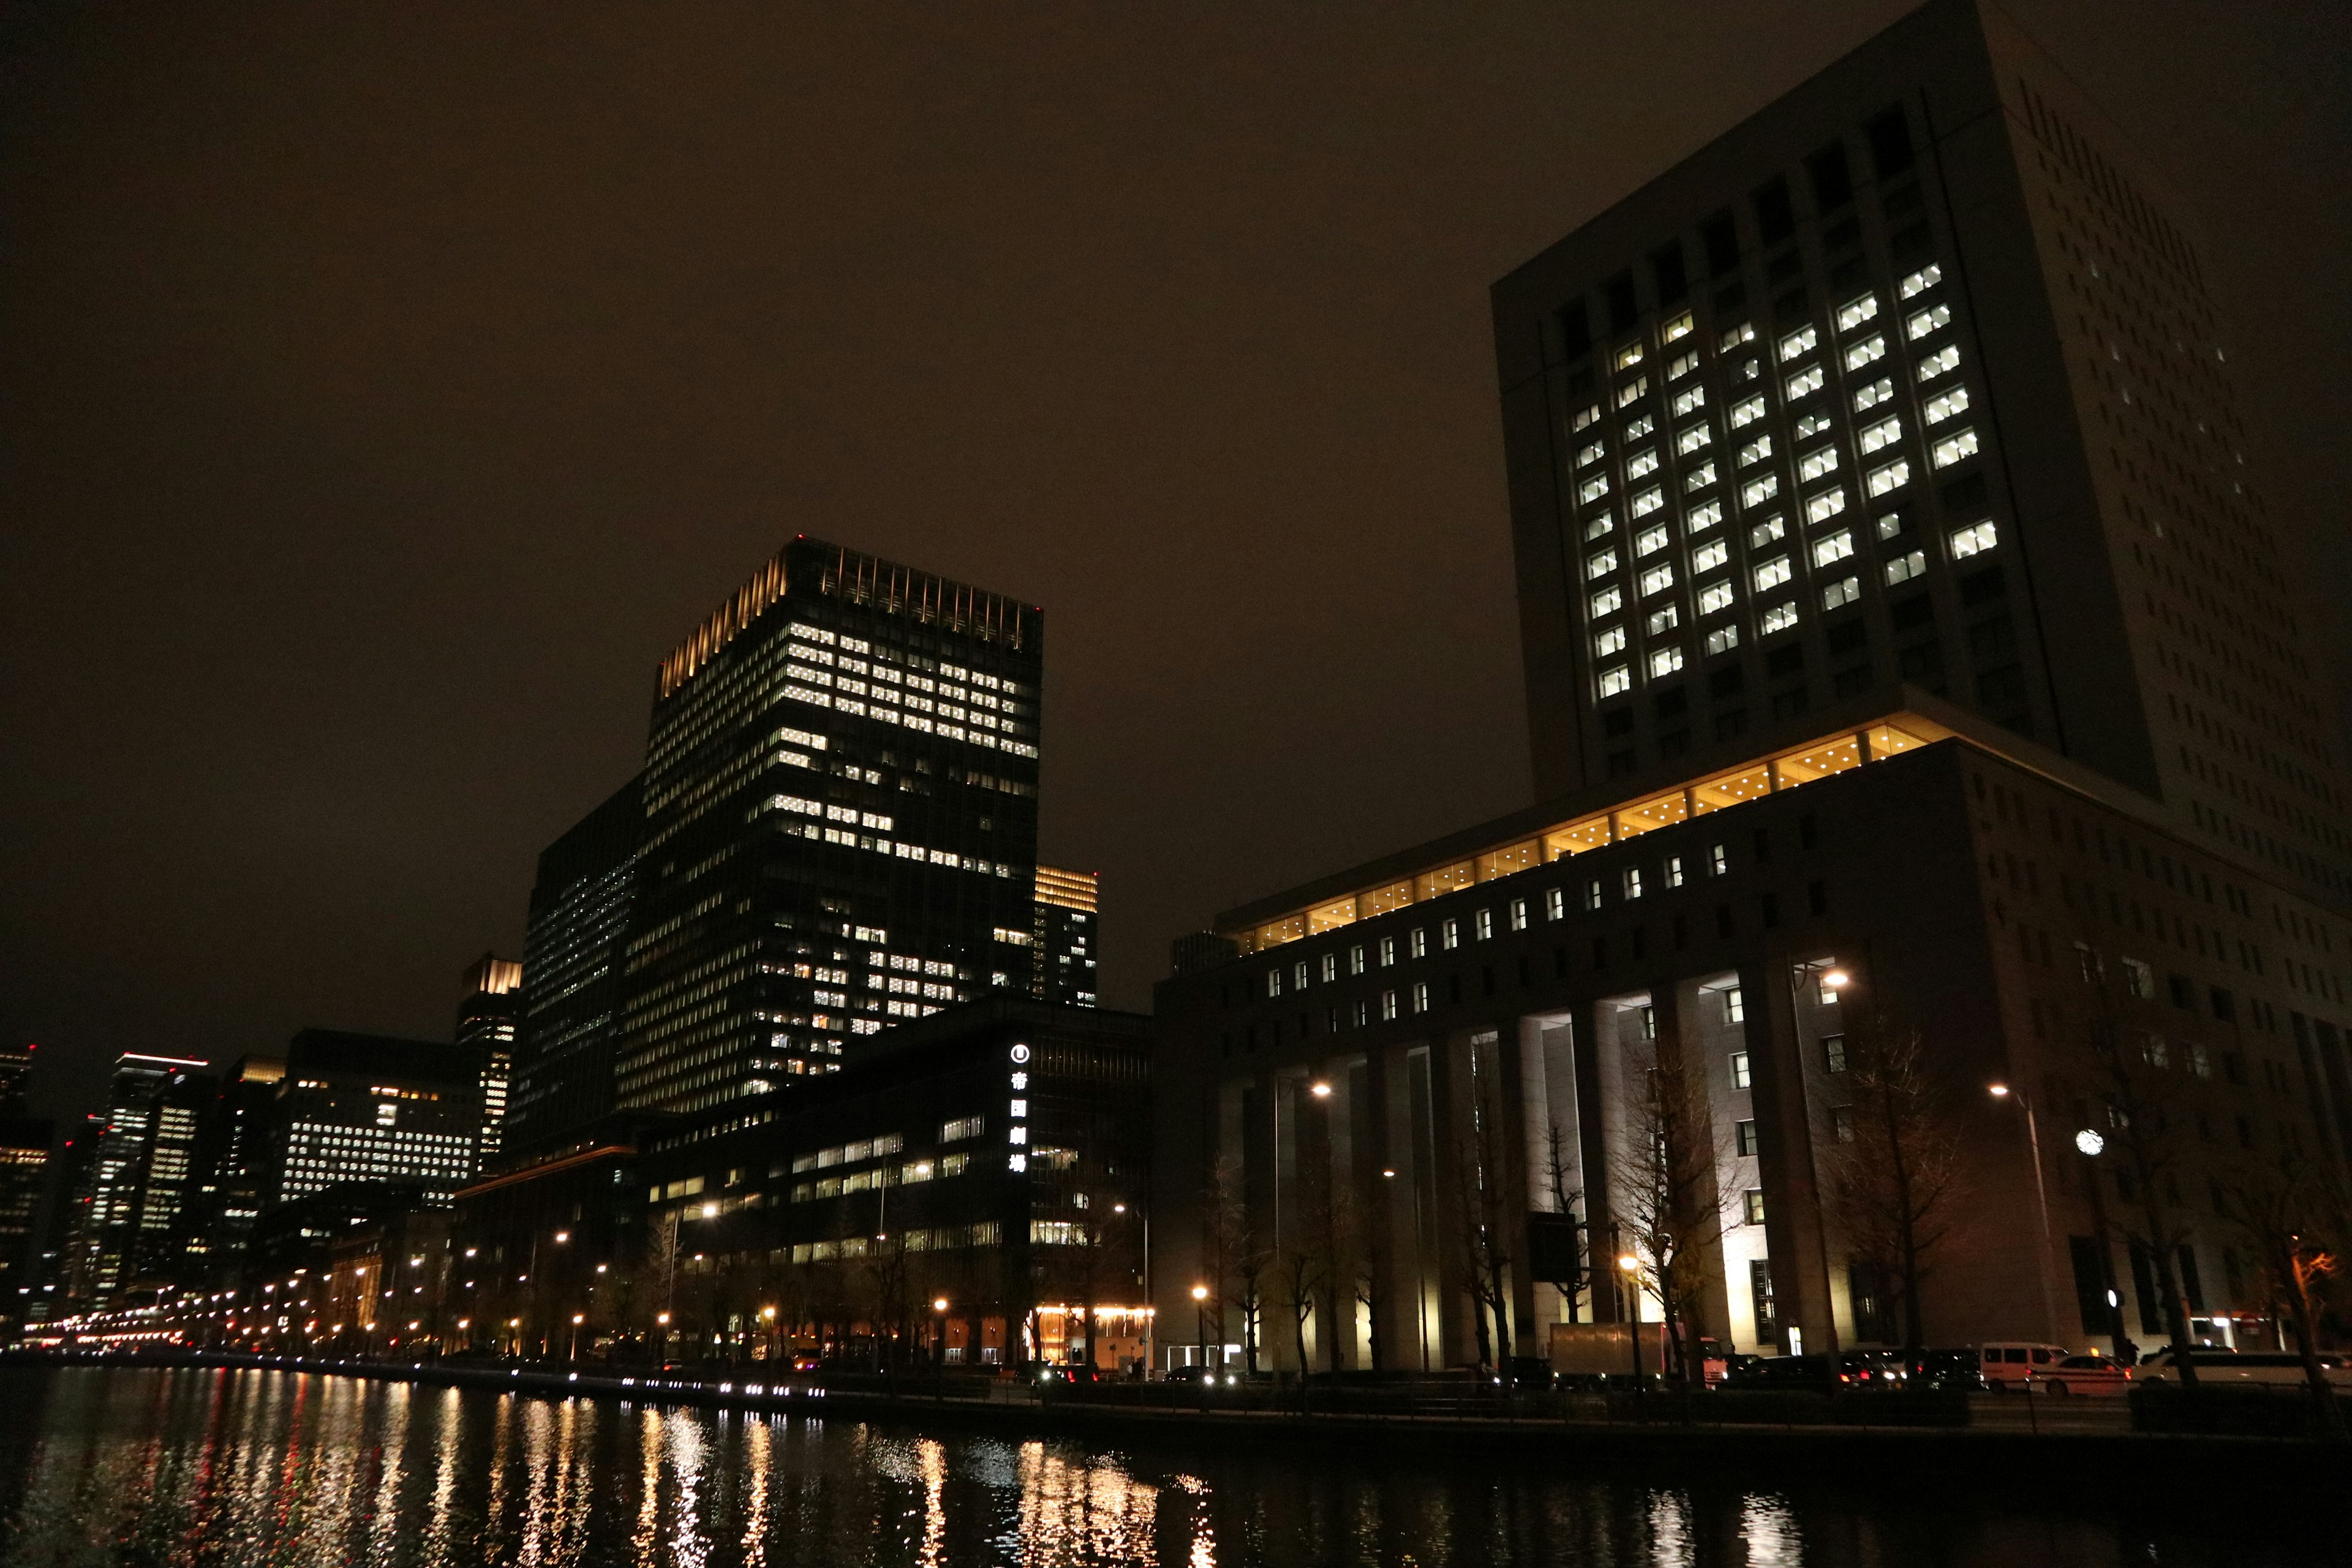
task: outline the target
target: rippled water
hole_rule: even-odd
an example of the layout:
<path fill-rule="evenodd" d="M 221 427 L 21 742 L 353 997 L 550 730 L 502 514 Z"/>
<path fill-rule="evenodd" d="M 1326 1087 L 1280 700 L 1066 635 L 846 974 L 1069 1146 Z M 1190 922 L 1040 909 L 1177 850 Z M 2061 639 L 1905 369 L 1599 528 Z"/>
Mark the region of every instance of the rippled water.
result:
<path fill-rule="evenodd" d="M 856 1421 L 757 1417 L 430 1389 L 268 1372 L 14 1368 L 0 1373 L 0 1566 L 80 1563 L 259 1564 L 1095 1564 L 1558 1563 L 1578 1565 L 1940 1565 L 1944 1568 L 2031 1568 L 2042 1563 L 2285 1564 L 2337 1561 L 2323 1531 L 2296 1546 L 2255 1543 L 2225 1514 L 2159 1531 L 2133 1510 L 2027 1507 L 2017 1498 L 1954 1497 L 1922 1477 L 1931 1505 L 1894 1508 L 1824 1479 L 1818 1491 L 1753 1490 L 1723 1473 L 1663 1479 L 1567 1474 L 1557 1461 L 1522 1466 L 1301 1455 L 1278 1447 L 1218 1454 L 919 1434 Z"/>

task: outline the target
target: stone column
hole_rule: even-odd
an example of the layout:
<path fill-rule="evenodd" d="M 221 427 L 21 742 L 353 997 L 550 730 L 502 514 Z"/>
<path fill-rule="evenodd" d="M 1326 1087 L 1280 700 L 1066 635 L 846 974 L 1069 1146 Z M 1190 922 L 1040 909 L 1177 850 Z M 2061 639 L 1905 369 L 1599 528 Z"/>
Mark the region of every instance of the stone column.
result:
<path fill-rule="evenodd" d="M 1791 982 L 1792 963 L 1785 954 L 1772 954 L 1739 968 L 1746 1016 L 1744 1027 L 1756 1121 L 1770 1271 L 1784 1350 L 1788 1327 L 1801 1328 L 1805 1352 L 1833 1352 L 1839 1348 L 1824 1245 L 1821 1194 Z"/>

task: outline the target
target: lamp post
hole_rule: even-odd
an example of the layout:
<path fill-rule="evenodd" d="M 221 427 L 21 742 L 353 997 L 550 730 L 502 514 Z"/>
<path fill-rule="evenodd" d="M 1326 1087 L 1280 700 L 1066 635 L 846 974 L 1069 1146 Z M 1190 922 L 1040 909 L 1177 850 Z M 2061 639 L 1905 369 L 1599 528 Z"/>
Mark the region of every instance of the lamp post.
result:
<path fill-rule="evenodd" d="M 575 1312 L 571 1319 L 571 1332 L 568 1349 L 567 1360 L 576 1362 L 577 1357 L 577 1338 L 580 1328 L 584 1321 L 584 1314 Z"/>
<path fill-rule="evenodd" d="M 2044 1303 L 2046 1331 L 2055 1339 L 2059 1331 L 2054 1287 L 2051 1276 L 2053 1239 L 2042 1160 L 2038 1139 L 2038 1123 L 2031 1095 L 2004 1082 L 1996 1082 L 1989 1086 L 1989 1093 L 1997 1100 L 2015 1100 L 2024 1110 L 2034 1178 L 2041 1245 L 2037 1273 Z M 2104 1253 L 2104 1226 L 2100 1239 Z"/>

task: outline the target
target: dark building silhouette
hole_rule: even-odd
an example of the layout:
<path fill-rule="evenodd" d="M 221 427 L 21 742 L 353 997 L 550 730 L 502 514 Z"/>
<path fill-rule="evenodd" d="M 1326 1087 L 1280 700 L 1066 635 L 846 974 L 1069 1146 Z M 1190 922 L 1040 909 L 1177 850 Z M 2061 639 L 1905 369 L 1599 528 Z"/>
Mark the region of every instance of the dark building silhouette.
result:
<path fill-rule="evenodd" d="M 629 921 L 636 858 L 644 830 L 642 777 L 633 778 L 541 853 L 530 901 L 522 978 L 522 1018 L 517 1044 L 517 1068 L 502 1142 L 523 1155 L 556 1147 L 614 1109 L 614 1054 L 621 984 L 620 948 Z"/>
<path fill-rule="evenodd" d="M 1035 858 L 1042 612 L 1019 602 L 802 536 L 785 546 L 660 665 L 643 784 L 644 828 L 623 956 L 614 1100 L 621 1108 L 696 1111 L 837 1067 L 859 1037 L 995 989 L 1028 987 Z"/>
<path fill-rule="evenodd" d="M 32 1116 L 27 1100 L 34 1047 L 0 1047 L 0 1325 L 26 1320 L 38 1294 L 39 1258 L 56 1133 L 52 1121 Z"/>

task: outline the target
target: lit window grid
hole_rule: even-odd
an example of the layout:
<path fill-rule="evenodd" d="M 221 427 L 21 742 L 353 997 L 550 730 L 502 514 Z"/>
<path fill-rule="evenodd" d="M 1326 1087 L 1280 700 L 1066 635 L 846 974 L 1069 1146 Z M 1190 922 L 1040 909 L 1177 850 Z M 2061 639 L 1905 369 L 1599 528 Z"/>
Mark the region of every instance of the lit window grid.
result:
<path fill-rule="evenodd" d="M 1854 319 L 1855 340 L 1902 334 L 1901 343 L 1856 356 L 1850 374 L 1835 373 L 1847 357 L 1846 345 L 1800 326 L 1769 343 L 1769 362 L 1793 374 L 1827 366 L 1819 392 L 1807 391 L 1797 400 L 1813 408 L 1835 410 L 1822 418 L 1836 446 L 1807 448 L 1812 475 L 1824 479 L 1838 469 L 1841 450 L 1855 453 L 1867 426 L 1872 442 L 1863 504 L 1874 511 L 1906 504 L 1900 492 L 1927 464 L 1913 465 L 1907 455 L 1918 429 L 1949 420 L 1972 404 L 1969 388 L 1951 375 L 1958 362 L 1938 265 L 1908 273 L 1893 286 L 1908 308 L 1890 313 L 1880 301 L 1867 304 Z M 1773 396 L 1739 372 L 1760 348 L 1751 331 L 1702 362 L 1710 374 L 1668 390 L 1629 381 L 1595 395 L 1593 419 L 1576 415 L 1579 428 L 1643 421 L 1637 479 L 1657 470 L 1669 439 L 1692 471 L 1711 453 L 1712 432 L 1700 439 L 1661 438 L 1659 401 L 1671 401 L 1676 416 L 1703 407 L 1711 382 L 1737 429 L 1770 415 Z M 1627 653 L 1622 665 L 1595 674 L 1603 699 L 1631 690 L 1635 668 L 1680 669 L 1675 648 L 1626 647 L 1630 631 L 1597 626 L 1591 634 L 1596 659 Z M 1614 543 L 1587 556 L 1586 598 L 1592 622 L 1622 610 L 1624 597 L 1612 580 L 1624 563 Z M 1780 466 L 1769 463 L 1769 429 L 1749 438 L 1762 448 L 1739 478 L 1741 489 L 1767 472 L 1772 493 L 1757 496 L 1755 511 L 1781 508 L 1791 499 Z M 1711 481 L 1692 487 L 1685 515 L 1708 508 L 1719 519 L 1728 497 L 1718 493 Z M 1850 496 L 1843 486 L 1832 497 L 1812 497 L 1816 522 L 1829 524 L 1846 510 Z M 1881 581 L 1908 581 L 1921 574 L 1915 550 L 1893 555 Z M 1724 550 L 1712 542 L 1691 548 L 1689 576 L 1715 572 Z M 1822 583 L 1807 584 L 1812 594 L 1843 602 L 1854 596 L 1844 577 L 1821 571 Z M 1606 466 L 1584 478 L 1584 492 L 1597 501 L 1615 491 L 1613 468 Z M 1704 586 L 1717 602 L 1701 609 L 1702 616 L 1724 613 L 1723 592 L 1743 574 L 1738 571 Z M 1901 381 L 1912 384 L 1901 405 L 1914 409 L 1913 431 L 1888 407 Z M 1729 638 L 1719 625 L 1702 630 L 1714 652 L 1738 644 L 1736 620 Z M 1615 537 L 1614 520 L 1604 510 L 1595 518 L 1587 540 Z M 1580 468 L 1602 458 L 1603 441 L 1588 439 L 1579 456 Z M 1653 567 L 1639 601 L 1664 590 L 1661 575 Z M 1763 628 L 1768 635 L 1793 624 L 1784 612 Z M 1948 466 L 1977 453 L 1972 447 L 1947 459 Z M 1706 527 L 1695 522 L 1685 531 L 1686 540 Z M 1600 609 L 1605 596 L 1617 600 L 1611 611 Z M 1784 395 L 1780 406 L 1785 422 L 1790 404 Z M 1874 284 L 1869 298 L 1875 302 L 1885 288 Z M 1852 310 L 1861 297 L 1853 297 L 1838 310 Z M 1950 425 L 1934 434 L 1948 438 Z"/>

